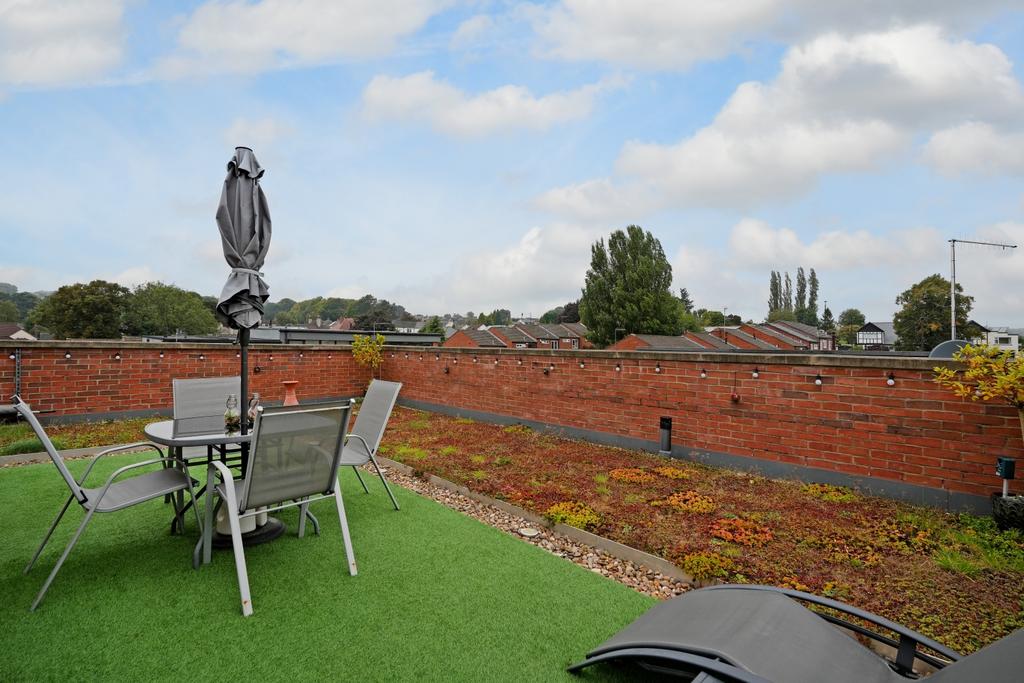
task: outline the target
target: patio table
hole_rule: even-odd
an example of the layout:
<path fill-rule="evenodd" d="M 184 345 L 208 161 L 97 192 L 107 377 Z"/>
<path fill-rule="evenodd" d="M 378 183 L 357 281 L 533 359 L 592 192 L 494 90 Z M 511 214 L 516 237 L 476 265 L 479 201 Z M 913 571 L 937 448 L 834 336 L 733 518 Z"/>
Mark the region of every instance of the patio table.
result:
<path fill-rule="evenodd" d="M 161 421 L 145 425 L 144 432 L 147 438 L 155 443 L 166 446 L 174 457 L 183 458 L 183 450 L 188 447 L 207 447 L 206 462 L 214 457 L 214 448 L 221 449 L 219 454 L 224 455 L 223 449 L 229 446 L 246 445 L 251 441 L 251 433 L 243 435 L 239 432 L 224 432 L 222 417 L 217 419 L 207 418 L 191 418 Z M 248 546 L 264 543 L 279 537 L 286 530 L 282 521 L 268 516 L 266 523 L 243 535 L 243 543 Z M 230 536 L 217 532 L 213 539 L 215 547 L 230 547 L 231 543 Z M 201 546 L 201 539 L 194 552 L 193 563 L 197 568 Z M 245 454 L 243 449 L 242 467 L 244 472 L 245 464 Z M 196 494 L 201 495 L 205 490 L 205 486 Z"/>

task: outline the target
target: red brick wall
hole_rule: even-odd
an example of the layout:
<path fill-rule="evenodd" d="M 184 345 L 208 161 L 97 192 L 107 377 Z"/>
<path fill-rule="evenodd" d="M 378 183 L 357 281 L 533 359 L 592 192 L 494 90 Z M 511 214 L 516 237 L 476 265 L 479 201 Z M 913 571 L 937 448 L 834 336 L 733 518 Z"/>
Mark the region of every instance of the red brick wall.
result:
<path fill-rule="evenodd" d="M 436 361 L 433 354 L 387 357 L 383 377 L 403 382 L 402 397 L 558 425 L 657 441 L 659 416 L 673 416 L 675 444 L 761 459 L 834 470 L 857 476 L 868 476 L 983 496 L 1001 485 L 993 473 L 996 455 L 1024 457 L 1020 426 L 1014 408 L 958 399 L 932 382 L 931 363 L 923 359 L 812 358 L 831 365 L 793 365 L 792 360 L 756 355 L 693 354 L 686 360 L 679 354 L 535 351 L 522 353 L 475 350 L 481 362 L 448 363 L 451 374 L 443 375 L 447 351 Z M 885 381 L 894 370 L 897 384 L 890 388 Z M 545 377 L 542 370 L 553 362 L 556 369 Z M 813 384 L 817 373 L 822 375 L 823 386 Z M 741 397 L 737 404 L 729 398 L 734 391 Z M 751 378 L 754 367 L 759 369 L 759 379 Z M 707 369 L 707 379 L 699 379 L 701 369 Z"/>
<path fill-rule="evenodd" d="M 624 351 L 634 351 L 647 349 L 650 345 L 643 341 L 641 338 L 634 334 L 630 334 L 614 344 L 609 346 L 607 350 Z"/>
<path fill-rule="evenodd" d="M 441 344 L 441 346 L 450 348 L 455 347 L 473 348 L 478 347 L 478 344 L 462 330 L 459 330 Z"/>
<path fill-rule="evenodd" d="M 232 345 L 191 345 L 121 344 L 107 342 L 49 343 L 22 343 L 22 397 L 37 410 L 53 411 L 52 416 L 73 415 L 170 408 L 172 404 L 172 379 L 238 375 L 239 369 L 238 348 Z M 300 401 L 329 397 L 361 395 L 370 379 L 369 372 L 355 363 L 348 348 L 305 345 L 275 346 L 261 345 L 249 349 L 250 389 L 269 401 L 283 401 L 282 380 L 298 380 L 297 394 Z M 0 351 L 0 402 L 5 403 L 14 391 L 14 361 L 8 358 L 16 346 L 7 344 Z"/>
<path fill-rule="evenodd" d="M 441 349 L 417 350 L 394 347 L 386 349 L 383 377 L 403 382 L 405 398 L 564 426 L 657 441 L 659 416 L 673 416 L 675 444 L 747 457 L 821 468 L 984 496 L 1001 484 L 993 472 L 996 455 L 1024 458 L 1017 412 L 1011 407 L 959 400 L 932 382 L 932 363 L 922 359 L 799 355 L 806 364 L 794 364 L 793 357 L 752 354 L 547 351 L 543 350 Z M 34 342 L 21 344 L 0 343 L 0 403 L 14 392 L 14 362 L 7 357 L 16 347 L 23 349 L 22 395 L 38 410 L 53 410 L 56 416 L 171 408 L 171 378 L 224 376 L 239 372 L 234 346 L 121 344 L 114 342 Z M 354 363 L 348 347 L 303 345 L 280 346 L 260 345 L 250 351 L 252 388 L 271 402 L 283 399 L 282 380 L 297 379 L 299 400 L 362 394 L 370 373 Z M 897 376 L 893 388 L 885 383 L 890 370 Z M 547 376 L 541 371 L 553 362 L 555 369 Z M 813 383 L 818 372 L 824 381 L 820 388 Z M 737 404 L 729 399 L 734 391 L 741 397 Z M 750 376 L 755 366 L 760 378 Z"/>

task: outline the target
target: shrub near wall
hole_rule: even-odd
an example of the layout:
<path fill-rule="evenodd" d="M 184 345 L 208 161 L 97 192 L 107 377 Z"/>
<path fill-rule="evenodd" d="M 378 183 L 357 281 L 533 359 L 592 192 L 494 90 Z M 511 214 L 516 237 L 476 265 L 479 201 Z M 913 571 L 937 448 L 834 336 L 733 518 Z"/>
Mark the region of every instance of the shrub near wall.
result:
<path fill-rule="evenodd" d="M 953 397 L 932 381 L 934 361 L 912 358 L 793 354 L 697 354 L 513 351 L 437 349 L 418 354 L 391 348 L 385 355 L 384 378 L 404 382 L 401 398 L 657 443 L 660 415 L 674 417 L 674 444 L 760 461 L 769 461 L 921 486 L 948 492 L 984 496 L 999 486 L 992 473 L 996 455 L 1024 456 L 1016 412 L 1011 408 L 973 403 Z M 894 387 L 886 383 L 890 372 L 896 377 Z"/>
<path fill-rule="evenodd" d="M 221 344 L 162 344 L 99 342 L 35 342 L 20 344 L 3 344 L 0 348 L 0 393 L 5 404 L 15 389 L 15 361 L 8 358 L 15 348 L 21 349 L 21 395 L 35 410 L 48 411 L 43 417 L 54 418 L 169 409 L 172 405 L 172 380 L 176 378 L 195 378 L 237 375 L 241 369 L 237 346 Z M 369 371 L 355 364 L 349 347 L 302 345 L 255 345 L 249 351 L 250 391 L 259 392 L 264 400 L 275 403 L 283 400 L 282 380 L 299 380 L 297 393 L 300 402 L 362 395 L 369 381 Z"/>

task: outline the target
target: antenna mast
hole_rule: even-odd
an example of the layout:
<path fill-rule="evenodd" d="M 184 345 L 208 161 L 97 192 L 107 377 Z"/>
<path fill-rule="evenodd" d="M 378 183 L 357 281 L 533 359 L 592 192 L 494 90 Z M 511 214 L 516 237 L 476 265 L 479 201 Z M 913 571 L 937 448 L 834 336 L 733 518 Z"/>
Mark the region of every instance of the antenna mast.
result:
<path fill-rule="evenodd" d="M 950 239 L 949 242 L 951 246 L 951 276 L 950 280 L 951 286 L 951 340 L 957 339 L 956 328 L 956 253 L 955 251 L 957 243 L 970 244 L 993 247 L 1003 249 L 1014 249 L 1018 247 L 1016 245 L 965 240 Z"/>

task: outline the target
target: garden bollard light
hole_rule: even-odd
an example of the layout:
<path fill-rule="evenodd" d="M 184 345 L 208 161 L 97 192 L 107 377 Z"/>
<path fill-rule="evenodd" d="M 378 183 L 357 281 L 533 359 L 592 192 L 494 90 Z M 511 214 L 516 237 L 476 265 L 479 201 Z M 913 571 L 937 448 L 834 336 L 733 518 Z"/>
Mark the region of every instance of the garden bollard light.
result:
<path fill-rule="evenodd" d="M 1003 479 L 1003 488 L 1002 493 L 1003 497 L 1008 497 L 1008 482 L 1015 478 L 1015 459 L 1008 457 L 999 457 L 997 460 L 996 474 Z"/>
<path fill-rule="evenodd" d="M 671 437 L 672 425 L 672 418 L 670 417 L 664 416 L 660 418 L 660 453 L 667 455 L 671 453 L 672 449 Z"/>

